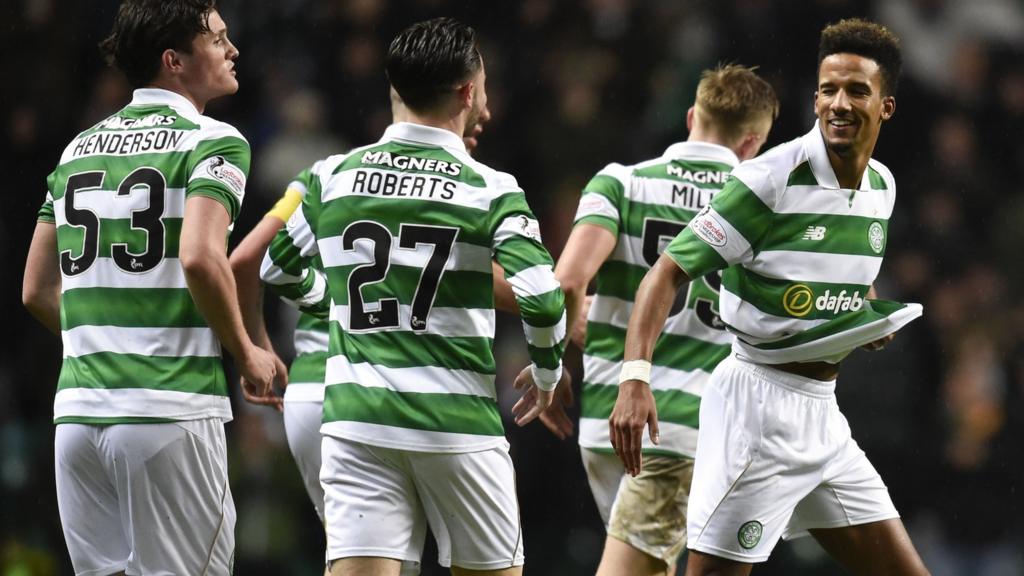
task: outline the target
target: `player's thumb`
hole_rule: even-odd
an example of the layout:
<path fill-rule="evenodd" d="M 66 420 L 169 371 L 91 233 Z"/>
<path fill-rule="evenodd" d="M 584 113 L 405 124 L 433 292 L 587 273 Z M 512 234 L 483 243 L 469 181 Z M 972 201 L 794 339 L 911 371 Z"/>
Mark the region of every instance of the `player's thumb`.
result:
<path fill-rule="evenodd" d="M 658 420 L 656 410 L 652 409 L 648 417 L 648 424 L 649 432 L 652 443 L 656 445 L 660 444 L 660 436 L 658 424 Z"/>

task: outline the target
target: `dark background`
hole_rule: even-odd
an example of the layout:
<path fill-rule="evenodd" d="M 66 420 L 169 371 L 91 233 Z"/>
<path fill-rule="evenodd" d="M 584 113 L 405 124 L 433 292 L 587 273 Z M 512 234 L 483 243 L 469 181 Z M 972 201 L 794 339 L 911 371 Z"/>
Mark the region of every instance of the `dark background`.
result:
<path fill-rule="evenodd" d="M 883 353 L 856 352 L 845 364 L 837 395 L 858 440 L 886 481 L 918 548 L 935 575 L 1024 575 L 1024 527 L 1021 496 L 1024 401 L 1024 264 L 1024 199 L 1019 182 L 1024 173 L 1024 3 L 1018 0 L 637 0 L 481 2 L 354 0 L 224 1 L 221 12 L 239 49 L 239 93 L 211 104 L 206 113 L 236 125 L 252 144 L 253 166 L 243 212 L 231 241 L 236 243 L 274 202 L 291 176 L 320 157 L 377 140 L 390 117 L 382 56 L 391 37 L 414 20 L 455 14 L 478 29 L 486 62 L 492 120 L 481 140 L 479 159 L 518 178 L 542 223 L 547 245 L 556 257 L 568 233 L 580 189 L 594 173 L 610 161 L 632 163 L 659 155 L 671 143 L 685 138 L 685 117 L 700 70 L 723 60 L 758 66 L 776 89 L 783 106 L 768 147 L 804 134 L 812 124 L 818 33 L 824 24 L 849 16 L 875 17 L 902 36 L 906 65 L 895 118 L 884 127 L 875 156 L 892 169 L 900 186 L 888 252 L 877 288 L 886 298 L 924 303 L 925 317 L 907 327 Z M 53 481 L 52 400 L 61 356 L 59 340 L 35 323 L 20 304 L 22 270 L 47 175 L 74 134 L 126 104 L 131 93 L 118 73 L 104 67 L 95 45 L 110 28 L 117 1 L 6 0 L 0 4 L 0 115 L 0 166 L 4 174 L 0 220 L 0 264 L 5 343 L 0 352 L 0 576 L 71 574 L 59 525 Z M 236 419 L 227 425 L 233 491 L 238 508 L 236 574 L 319 574 L 324 537 L 287 450 L 279 414 L 235 400 Z M 604 536 L 573 441 L 558 442 L 538 424 L 520 430 L 506 422 L 517 470 L 529 575 L 593 574 Z M 754 570 L 758 574 L 833 574 L 841 571 L 807 540 L 780 544 L 770 562 Z M 518 320 L 503 318 L 497 340 L 501 402 L 506 415 L 515 398 L 510 378 L 526 361 Z M 288 353 L 289 316 L 274 313 L 275 341 Z M 428 551 L 423 574 L 443 574 Z M 578 375 L 578 352 L 568 360 Z"/>

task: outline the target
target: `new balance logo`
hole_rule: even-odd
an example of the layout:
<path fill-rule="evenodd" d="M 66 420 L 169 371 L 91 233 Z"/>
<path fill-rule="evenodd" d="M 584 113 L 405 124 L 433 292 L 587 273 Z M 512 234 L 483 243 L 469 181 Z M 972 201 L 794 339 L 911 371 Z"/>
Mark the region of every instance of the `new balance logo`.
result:
<path fill-rule="evenodd" d="M 801 239 L 806 240 L 819 241 L 824 239 L 827 228 L 824 226 L 808 226 L 806 231 Z"/>

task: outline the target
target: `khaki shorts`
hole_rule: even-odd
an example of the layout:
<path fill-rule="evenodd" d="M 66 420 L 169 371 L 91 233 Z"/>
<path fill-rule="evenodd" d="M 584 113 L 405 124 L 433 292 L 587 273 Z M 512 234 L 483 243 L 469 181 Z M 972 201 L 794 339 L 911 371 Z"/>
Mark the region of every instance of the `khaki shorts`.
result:
<path fill-rule="evenodd" d="M 608 534 L 651 556 L 670 564 L 676 561 L 686 545 L 686 515 L 694 461 L 688 458 L 658 455 L 644 455 L 641 474 L 634 478 L 625 473 L 622 463 L 614 453 L 599 452 L 584 448 L 581 453 L 591 489 Z"/>

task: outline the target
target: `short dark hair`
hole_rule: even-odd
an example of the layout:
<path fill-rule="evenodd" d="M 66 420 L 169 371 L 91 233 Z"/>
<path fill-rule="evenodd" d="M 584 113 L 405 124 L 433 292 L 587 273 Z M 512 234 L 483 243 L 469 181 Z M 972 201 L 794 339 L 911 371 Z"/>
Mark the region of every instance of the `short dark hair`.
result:
<path fill-rule="evenodd" d="M 443 17 L 416 23 L 405 29 L 392 40 L 388 52 L 386 66 L 387 77 L 408 108 L 416 111 L 430 110 L 443 101 L 444 97 L 480 70 L 482 63 L 474 29 L 452 18 Z"/>
<path fill-rule="evenodd" d="M 209 31 L 209 15 L 216 8 L 215 0 L 124 0 L 120 6 L 109 36 L 98 45 L 110 65 L 115 66 L 125 74 L 130 84 L 135 87 L 145 86 L 157 76 L 161 65 L 161 56 L 168 48 L 191 54 L 192 40 L 198 35 Z"/>
<path fill-rule="evenodd" d="M 902 58 L 899 38 L 883 25 L 861 19 L 844 19 L 823 29 L 820 39 L 818 58 L 818 66 L 829 55 L 841 53 L 850 53 L 874 60 L 880 66 L 884 94 L 895 96 L 902 67 Z"/>

